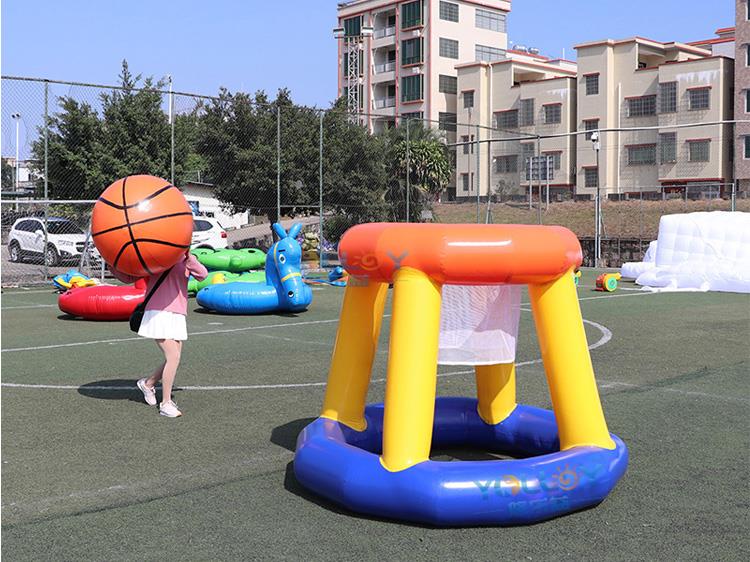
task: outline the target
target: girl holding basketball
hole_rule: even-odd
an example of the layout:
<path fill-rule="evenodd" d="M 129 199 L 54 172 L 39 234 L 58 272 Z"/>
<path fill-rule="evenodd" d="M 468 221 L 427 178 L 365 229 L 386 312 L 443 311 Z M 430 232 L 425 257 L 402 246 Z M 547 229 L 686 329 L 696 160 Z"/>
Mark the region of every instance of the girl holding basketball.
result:
<path fill-rule="evenodd" d="M 160 380 L 162 385 L 162 400 L 159 406 L 160 415 L 179 418 L 182 414 L 172 399 L 172 390 L 181 355 L 182 342 L 187 339 L 186 319 L 187 309 L 187 290 L 188 276 L 192 275 L 199 280 L 205 279 L 208 274 L 207 270 L 188 250 L 183 257 L 169 270 L 164 274 L 156 274 L 148 277 L 146 294 L 153 292 L 146 305 L 138 335 L 155 340 L 157 345 L 164 355 L 164 361 L 149 377 L 138 380 L 137 385 L 141 391 L 147 404 L 154 406 L 157 402 L 155 386 Z M 110 265 L 111 272 L 124 283 L 134 283 L 137 278 L 117 270 Z"/>

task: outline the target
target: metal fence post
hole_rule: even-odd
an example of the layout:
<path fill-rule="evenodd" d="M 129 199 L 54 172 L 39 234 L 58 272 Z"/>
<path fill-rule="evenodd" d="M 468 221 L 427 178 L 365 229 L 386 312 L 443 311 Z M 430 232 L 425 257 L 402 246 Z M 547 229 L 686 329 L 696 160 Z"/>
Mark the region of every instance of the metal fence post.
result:
<path fill-rule="evenodd" d="M 406 206 L 406 217 L 405 222 L 410 223 L 410 118 L 406 118 L 406 181 L 405 179 L 406 188 L 405 200 Z"/>
<path fill-rule="evenodd" d="M 277 105 L 277 187 L 277 222 L 281 223 L 281 145 L 280 141 L 281 129 L 281 107 Z"/>
<path fill-rule="evenodd" d="M 480 176 L 481 159 L 480 150 L 481 152 L 480 135 L 481 129 L 479 123 L 476 126 L 476 171 L 475 175 L 476 189 L 476 221 L 478 225 L 481 221 L 480 187 Z"/>
<path fill-rule="evenodd" d="M 739 186 L 739 179 L 735 179 L 732 183 L 732 187 L 730 203 L 730 209 L 732 212 L 736 211 L 736 196 Z"/>
<path fill-rule="evenodd" d="M 538 222 L 540 225 L 543 223 L 542 212 L 542 189 L 541 162 L 541 137 L 537 135 L 537 159 L 536 157 L 537 164 L 536 168 L 538 177 Z"/>
<path fill-rule="evenodd" d="M 48 107 L 49 87 L 49 82 L 45 81 L 44 109 L 45 113 L 44 134 L 44 168 L 45 172 L 44 183 L 44 199 L 48 200 L 48 153 L 49 111 Z M 44 251 L 43 255 L 44 271 L 44 281 L 48 280 L 49 270 L 47 259 L 48 243 L 48 204 L 45 203 L 44 210 Z"/>
<path fill-rule="evenodd" d="M 49 90 L 49 82 L 45 79 L 44 106 L 44 198 L 48 200 L 48 144 L 49 122 L 49 110 L 48 106 Z"/>
<path fill-rule="evenodd" d="M 170 141 L 171 147 L 170 178 L 170 182 L 173 186 L 175 182 L 175 125 L 174 104 L 173 81 L 171 75 L 169 77 L 169 100 L 168 104 L 169 110 L 169 119 L 171 132 L 170 133 L 171 137 Z"/>
<path fill-rule="evenodd" d="M 318 246 L 319 254 L 319 267 L 323 269 L 323 187 L 323 124 L 324 114 L 321 110 L 319 120 L 319 242 Z"/>

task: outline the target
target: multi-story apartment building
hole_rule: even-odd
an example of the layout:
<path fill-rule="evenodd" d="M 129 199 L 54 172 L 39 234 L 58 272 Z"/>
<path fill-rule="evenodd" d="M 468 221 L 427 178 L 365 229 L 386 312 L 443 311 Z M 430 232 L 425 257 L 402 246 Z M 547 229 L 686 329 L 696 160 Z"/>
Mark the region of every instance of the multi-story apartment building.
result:
<path fill-rule="evenodd" d="M 481 197 L 493 194 L 504 198 L 529 192 L 530 185 L 536 190 L 542 180 L 545 194 L 548 186 L 553 197 L 572 192 L 575 185 L 575 135 L 553 136 L 537 142 L 535 136 L 568 133 L 576 130 L 576 63 L 559 59 L 553 60 L 537 54 L 510 50 L 506 60 L 457 64 L 459 98 L 458 109 L 458 143 L 472 143 L 477 136 L 483 143 L 477 158 L 474 145 L 459 144 L 456 165 L 457 169 L 456 198 L 463 199 Z M 550 170 L 539 173 L 529 169 L 530 157 L 538 154 L 549 157 Z"/>
<path fill-rule="evenodd" d="M 737 120 L 750 120 L 750 2 L 746 0 L 736 0 L 735 80 L 734 87 L 735 94 L 734 109 L 734 115 Z M 734 156 L 735 170 L 735 176 L 738 181 L 740 190 L 746 192 L 750 191 L 750 123 L 737 123 L 735 133 L 735 152 Z"/>
<path fill-rule="evenodd" d="M 358 87 L 360 111 L 368 115 L 365 120 L 374 132 L 395 124 L 399 118 L 408 117 L 429 119 L 450 133 L 455 130 L 457 107 L 457 73 L 454 65 L 461 62 L 504 58 L 507 47 L 506 18 L 512 6 L 509 0 L 352 0 L 338 5 L 338 19 L 341 38 L 339 42 L 339 96 L 347 95 L 351 87 Z M 348 63 L 358 57 L 349 57 L 350 48 L 358 52 L 359 76 L 353 77 Z M 363 37 L 362 29 L 368 29 L 367 37 Z M 351 77 L 357 84 L 350 84 Z"/>
<path fill-rule="evenodd" d="M 636 37 L 631 39 L 598 41 L 577 45 L 578 61 L 577 117 L 579 131 L 643 127 L 640 131 L 602 131 L 598 168 L 597 155 L 587 135 L 579 136 L 577 146 L 577 194 L 594 194 L 598 181 L 607 194 L 666 193 L 685 190 L 690 185 L 693 196 L 716 190 L 732 181 L 733 173 L 731 162 L 732 130 L 730 125 L 708 125 L 715 122 L 732 119 L 733 59 L 712 53 L 708 49 L 676 42 L 666 43 Z M 674 128 L 674 125 L 701 124 L 687 128 Z"/>

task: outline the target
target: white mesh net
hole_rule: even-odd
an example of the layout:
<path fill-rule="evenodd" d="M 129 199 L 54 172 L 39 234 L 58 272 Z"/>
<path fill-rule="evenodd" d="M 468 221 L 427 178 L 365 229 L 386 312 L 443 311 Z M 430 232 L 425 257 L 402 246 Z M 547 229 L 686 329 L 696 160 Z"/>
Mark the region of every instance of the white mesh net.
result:
<path fill-rule="evenodd" d="M 469 286 L 443 285 L 438 363 L 445 365 L 483 365 L 514 362 L 515 353 L 519 322 L 521 286 L 515 285 Z"/>

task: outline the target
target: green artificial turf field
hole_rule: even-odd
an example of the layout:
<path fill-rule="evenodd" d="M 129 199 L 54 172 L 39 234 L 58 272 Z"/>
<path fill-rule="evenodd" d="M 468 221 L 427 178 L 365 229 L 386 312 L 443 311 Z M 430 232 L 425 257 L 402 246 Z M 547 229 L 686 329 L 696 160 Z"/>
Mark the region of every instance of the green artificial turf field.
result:
<path fill-rule="evenodd" d="M 190 337 L 184 348 L 175 400 L 186 415 L 179 419 L 166 419 L 143 403 L 134 383 L 161 360 L 156 345 L 129 332 L 126 323 L 102 323 L 65 319 L 57 308 L 52 290 L 5 291 L 2 295 L 2 553 L 8 560 L 305 559 L 348 560 L 354 559 L 543 560 L 551 559 L 738 560 L 748 556 L 750 413 L 749 351 L 750 301 L 747 295 L 708 293 L 644 294 L 625 282 L 614 295 L 592 292 L 596 271 L 584 270 L 579 295 L 594 365 L 608 425 L 630 448 L 630 468 L 605 502 L 592 509 L 528 527 L 439 529 L 355 516 L 311 495 L 296 482 L 291 466 L 297 433 L 319 413 L 343 291 L 333 287 L 317 287 L 310 310 L 301 314 L 228 317 L 200 312 L 192 299 L 188 322 Z M 550 403 L 530 313 L 523 311 L 517 356 L 519 402 L 549 407 Z M 440 367 L 439 395 L 474 395 L 474 379 L 466 368 Z M 369 401 L 383 399 L 388 323 L 385 318 Z M 434 451 L 435 459 L 466 458 L 468 452 Z"/>

